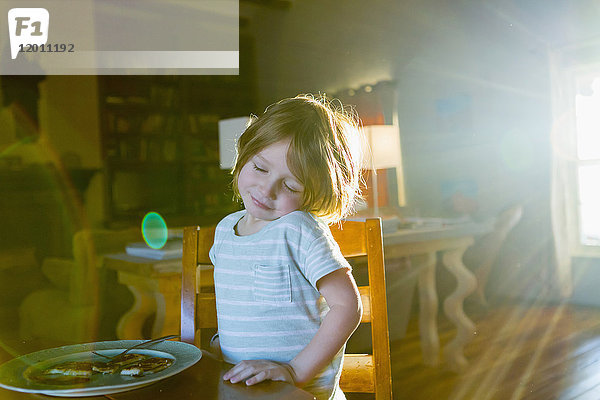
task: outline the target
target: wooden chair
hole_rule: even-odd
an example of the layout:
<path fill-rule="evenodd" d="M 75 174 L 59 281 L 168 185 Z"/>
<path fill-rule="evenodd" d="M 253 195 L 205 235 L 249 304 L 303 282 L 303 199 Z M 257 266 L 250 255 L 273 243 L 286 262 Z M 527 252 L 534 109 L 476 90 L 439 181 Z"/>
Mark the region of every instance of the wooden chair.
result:
<path fill-rule="evenodd" d="M 376 400 L 392 399 L 392 387 L 387 308 L 383 246 L 381 222 L 380 218 L 371 218 L 361 221 L 344 221 L 339 225 L 332 225 L 330 229 L 333 236 L 339 246 L 344 257 L 349 258 L 367 256 L 367 262 L 369 286 L 359 286 L 363 307 L 363 312 L 361 323 L 371 323 L 372 354 L 345 354 L 340 386 L 344 392 L 358 392 L 375 393 Z"/>
<path fill-rule="evenodd" d="M 361 221 L 344 221 L 340 224 L 331 226 L 331 231 L 343 254 L 347 258 L 366 256 L 367 262 L 369 285 L 359 287 L 363 305 L 363 315 L 360 323 L 370 323 L 372 336 L 372 354 L 345 354 L 340 386 L 344 392 L 353 392 L 374 393 L 377 400 L 392 399 L 392 388 L 384 263 L 381 223 L 378 217 Z M 205 293 L 203 289 L 213 284 L 208 253 L 214 238 L 214 228 L 203 228 L 195 226 L 184 228 L 183 249 L 183 263 L 181 317 L 181 339 L 186 342 L 200 345 L 202 328 L 216 328 L 217 324 L 214 293 Z"/>
<path fill-rule="evenodd" d="M 181 325 L 181 340 L 188 343 L 194 344 L 199 347 L 203 347 L 202 334 L 202 329 L 209 328 L 217 328 L 216 304 L 214 291 L 210 292 L 202 289 L 214 287 L 213 269 L 209 255 L 209 251 L 214 241 L 215 227 L 184 226 L 183 243 L 182 272 Z"/>

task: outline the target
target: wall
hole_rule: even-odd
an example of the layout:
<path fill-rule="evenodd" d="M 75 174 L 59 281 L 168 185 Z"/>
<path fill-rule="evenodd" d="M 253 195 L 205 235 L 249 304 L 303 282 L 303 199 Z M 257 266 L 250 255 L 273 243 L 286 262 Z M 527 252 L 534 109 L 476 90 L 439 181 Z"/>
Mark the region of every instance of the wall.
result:
<path fill-rule="evenodd" d="M 438 215 L 443 211 L 439 202 L 441 181 L 474 174 L 474 179 L 483 186 L 480 190 L 490 214 L 519 199 L 518 188 L 513 185 L 525 174 L 539 180 L 539 190 L 544 190 L 548 158 L 540 146 L 548 148 L 549 110 L 549 86 L 545 48 L 535 36 L 511 26 L 489 9 L 476 2 L 463 2 L 459 5 L 436 1 L 412 2 L 386 2 L 385 6 L 355 1 L 338 10 L 338 2 L 329 1 L 294 2 L 289 11 L 259 9 L 254 17 L 253 27 L 256 31 L 260 102 L 263 107 L 277 99 L 300 92 L 333 91 L 385 79 L 396 79 L 398 83 L 399 116 L 409 195 L 415 212 Z M 463 109 L 449 116 L 437 108 L 453 101 L 463 103 Z M 437 182 L 431 182 L 432 170 L 439 177 Z M 474 170 L 474 164 L 485 167 Z"/>
<path fill-rule="evenodd" d="M 515 287 L 517 292 L 529 291 L 541 281 L 536 279 L 551 262 L 551 245 L 549 210 L 550 88 L 545 42 L 536 34 L 489 2 L 470 1 L 448 2 L 435 0 L 371 2 L 352 0 L 341 3 L 330 0 L 294 1 L 288 10 L 244 7 L 240 13 L 252 16 L 251 29 L 255 32 L 258 82 L 261 107 L 281 98 L 303 92 L 336 91 L 388 79 L 398 81 L 398 107 L 408 199 L 405 214 L 426 216 L 453 215 L 444 198 L 449 187 L 465 182 L 475 188 L 480 208 L 477 216 L 490 216 L 515 203 L 524 203 L 524 217 L 507 244 L 511 256 L 501 259 L 503 273 L 496 277 L 490 289 L 507 293 Z"/>
<path fill-rule="evenodd" d="M 574 289 L 570 302 L 581 305 L 600 307 L 600 296 L 598 292 L 598 283 L 600 280 L 600 261 L 596 258 L 575 258 L 572 265 L 573 271 L 573 283 Z"/>

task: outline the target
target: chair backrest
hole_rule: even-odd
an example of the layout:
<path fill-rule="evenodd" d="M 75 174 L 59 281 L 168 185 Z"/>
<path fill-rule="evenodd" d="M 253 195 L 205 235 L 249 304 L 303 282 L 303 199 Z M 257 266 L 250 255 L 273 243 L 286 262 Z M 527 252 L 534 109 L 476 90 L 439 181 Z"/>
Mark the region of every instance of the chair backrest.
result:
<path fill-rule="evenodd" d="M 377 400 L 386 399 L 392 399 L 392 385 L 387 308 L 384 259 L 381 220 L 377 218 L 371 218 L 360 221 L 344 221 L 338 225 L 332 225 L 330 229 L 333 236 L 340 247 L 342 254 L 347 258 L 366 256 L 367 262 L 369 286 L 359 286 L 363 307 L 363 315 L 360 323 L 370 323 L 371 327 L 372 349 L 372 354 L 345 354 L 342 374 L 340 380 L 340 388 L 346 392 L 360 392 L 375 393 Z"/>
<path fill-rule="evenodd" d="M 344 392 L 356 392 L 375 393 L 377 400 L 392 399 L 392 388 L 385 278 L 381 222 L 379 217 L 360 221 L 345 221 L 329 227 L 345 258 L 367 256 L 367 262 L 369 285 L 359 287 L 363 306 L 363 315 L 360 323 L 371 323 L 372 354 L 345 354 L 340 386 Z M 202 328 L 217 328 L 215 294 L 205 290 L 214 284 L 208 253 L 214 239 L 214 227 L 205 228 L 197 226 L 184 228 L 183 251 L 182 297 L 181 306 L 181 340 L 200 346 Z"/>
<path fill-rule="evenodd" d="M 209 255 L 209 251 L 214 241 L 215 227 L 184 226 L 183 243 L 182 270 L 181 326 L 181 340 L 201 347 L 202 340 L 201 336 L 203 328 L 217 328 L 216 305 L 214 291 L 206 293 L 203 289 L 214 287 L 213 270 Z"/>

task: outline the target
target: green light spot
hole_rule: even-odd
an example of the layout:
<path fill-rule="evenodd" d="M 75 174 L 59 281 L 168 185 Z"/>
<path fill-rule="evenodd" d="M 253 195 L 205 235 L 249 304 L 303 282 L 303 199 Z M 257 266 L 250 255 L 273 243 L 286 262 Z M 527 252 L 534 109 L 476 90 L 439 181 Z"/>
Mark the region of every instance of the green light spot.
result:
<path fill-rule="evenodd" d="M 149 212 L 144 217 L 142 221 L 142 226 L 141 226 L 143 238 L 148 246 L 154 249 L 159 249 L 163 247 L 167 241 L 168 237 L 168 231 L 166 222 L 161 215 L 156 212 Z"/>

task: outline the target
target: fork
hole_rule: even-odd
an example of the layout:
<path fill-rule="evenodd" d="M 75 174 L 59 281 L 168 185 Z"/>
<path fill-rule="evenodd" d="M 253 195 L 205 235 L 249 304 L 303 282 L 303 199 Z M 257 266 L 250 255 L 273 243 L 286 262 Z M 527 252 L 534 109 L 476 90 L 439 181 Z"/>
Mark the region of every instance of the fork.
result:
<path fill-rule="evenodd" d="M 179 338 L 179 335 L 167 335 L 165 336 L 145 341 L 132 346 L 126 349 L 122 352 L 118 354 L 113 356 L 109 356 L 99 353 L 95 351 L 90 351 L 94 354 L 111 360 L 115 360 L 124 355 L 130 351 L 134 349 L 141 348 L 151 345 L 159 343 L 170 339 Z"/>

